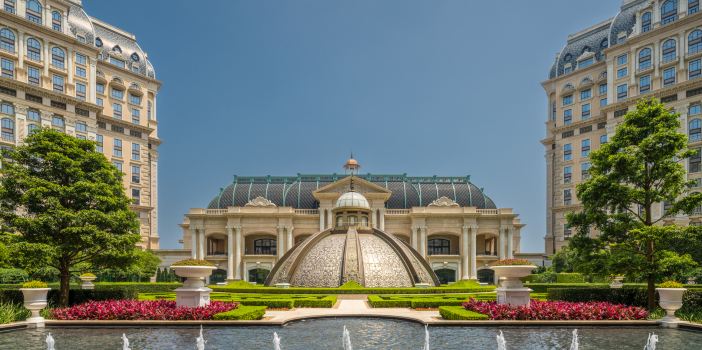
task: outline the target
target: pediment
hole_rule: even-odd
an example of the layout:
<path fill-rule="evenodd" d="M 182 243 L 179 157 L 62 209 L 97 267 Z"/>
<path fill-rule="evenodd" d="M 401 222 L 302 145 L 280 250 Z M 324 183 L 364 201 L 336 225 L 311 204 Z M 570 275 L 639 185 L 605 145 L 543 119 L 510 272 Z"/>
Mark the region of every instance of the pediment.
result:
<path fill-rule="evenodd" d="M 330 195 L 334 195 L 337 196 L 350 190 L 351 177 L 346 177 L 322 187 L 313 192 L 313 196 L 318 199 L 321 197 L 326 197 Z M 354 177 L 353 180 L 354 190 L 365 195 L 368 194 L 375 194 L 386 195 L 388 198 L 391 194 L 391 191 L 383 187 L 359 177 Z"/>

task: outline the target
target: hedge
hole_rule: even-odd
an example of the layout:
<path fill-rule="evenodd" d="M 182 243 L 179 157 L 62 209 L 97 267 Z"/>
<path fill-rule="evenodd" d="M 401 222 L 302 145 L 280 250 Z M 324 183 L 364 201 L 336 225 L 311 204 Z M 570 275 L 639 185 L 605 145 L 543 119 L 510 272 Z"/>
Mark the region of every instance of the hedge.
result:
<path fill-rule="evenodd" d="M 411 307 L 416 309 L 417 308 L 435 308 L 443 306 L 460 306 L 468 300 L 466 299 L 462 300 L 450 299 L 416 299 L 411 301 Z"/>
<path fill-rule="evenodd" d="M 530 288 L 536 293 L 544 293 L 548 292 L 548 289 L 565 288 L 578 288 L 582 289 L 589 288 L 609 288 L 609 284 L 605 283 L 562 283 L 558 284 L 554 283 L 528 283 L 524 286 Z"/>
<path fill-rule="evenodd" d="M 210 298 L 214 301 L 232 301 L 237 302 L 243 305 L 254 306 L 267 306 L 270 308 L 291 308 L 295 307 L 302 308 L 332 308 L 336 303 L 337 297 L 333 295 L 297 295 L 293 294 L 287 295 L 280 295 L 276 294 L 272 295 L 260 294 L 233 294 L 216 292 L 211 294 Z M 139 293 L 139 300 L 175 300 L 175 293 Z"/>
<path fill-rule="evenodd" d="M 215 314 L 213 317 L 214 320 L 258 320 L 262 319 L 265 313 L 267 306 L 241 306 L 241 305 L 233 310 L 226 312 Z"/>
<path fill-rule="evenodd" d="M 259 287 L 257 288 L 234 288 L 223 286 L 208 286 L 217 292 L 238 293 L 253 293 L 276 294 L 434 294 L 457 293 L 466 293 L 487 292 L 494 291 L 495 286 L 487 286 L 468 288 L 434 287 L 430 288 L 304 288 L 300 287 L 282 288 Z"/>
<path fill-rule="evenodd" d="M 69 305 L 74 305 L 83 303 L 92 300 L 97 301 L 104 300 L 127 299 L 137 299 L 138 293 L 132 290 L 125 289 L 105 290 L 70 290 L 69 295 Z M 21 291 L 16 289 L 8 289 L 6 290 L 0 290 L 0 302 L 18 303 L 19 304 L 23 303 L 23 295 Z M 53 289 L 48 292 L 47 299 L 50 305 L 59 305 L 59 290 Z"/>
<path fill-rule="evenodd" d="M 472 311 L 467 310 L 461 306 L 439 306 L 439 312 L 443 319 L 448 320 L 487 320 L 489 316 Z"/>
<path fill-rule="evenodd" d="M 269 308 L 290 309 L 294 308 L 295 304 L 294 300 L 286 299 L 248 299 L 246 300 L 239 301 L 240 305 L 251 306 L 265 306 Z"/>
<path fill-rule="evenodd" d="M 436 308 L 442 306 L 454 306 L 461 305 L 470 298 L 487 301 L 496 300 L 496 294 L 482 294 L 472 295 L 468 294 L 466 295 L 450 295 L 445 296 L 433 295 L 373 295 L 368 295 L 368 301 L 372 308 Z"/>
<path fill-rule="evenodd" d="M 372 308 L 407 308 L 411 307 L 411 299 L 387 299 L 382 296 L 378 295 L 368 295 L 368 301 Z"/>
<path fill-rule="evenodd" d="M 647 290 L 641 287 L 634 286 L 617 289 L 607 288 L 590 288 L 586 289 L 576 288 L 556 288 L 548 290 L 548 300 L 557 300 L 578 302 L 593 301 L 604 301 L 612 303 L 643 307 L 647 307 Z M 702 290 L 696 289 L 688 289 L 683 296 L 683 309 L 695 309 L 702 308 Z M 656 303 L 658 303 L 658 293 L 656 293 Z"/>
<path fill-rule="evenodd" d="M 585 283 L 585 279 L 583 275 L 579 273 L 557 273 L 556 276 L 556 282 L 559 283 Z"/>
<path fill-rule="evenodd" d="M 95 285 L 95 290 L 104 290 L 127 289 L 135 291 L 138 293 L 154 293 L 173 292 L 177 288 L 181 287 L 183 283 L 171 282 L 143 283 L 142 282 L 96 282 Z"/>

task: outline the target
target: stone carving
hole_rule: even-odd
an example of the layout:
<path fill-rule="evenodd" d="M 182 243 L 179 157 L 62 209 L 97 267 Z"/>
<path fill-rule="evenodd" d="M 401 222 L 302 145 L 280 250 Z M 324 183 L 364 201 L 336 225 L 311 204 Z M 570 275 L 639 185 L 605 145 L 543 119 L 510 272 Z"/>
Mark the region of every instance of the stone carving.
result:
<path fill-rule="evenodd" d="M 276 204 L 269 200 L 261 196 L 259 196 L 251 200 L 246 204 L 245 203 L 245 207 L 277 207 Z"/>
<path fill-rule="evenodd" d="M 445 196 L 441 196 L 443 197 L 438 198 L 428 205 L 430 207 L 459 207 L 459 204 L 457 203 L 453 200 Z"/>

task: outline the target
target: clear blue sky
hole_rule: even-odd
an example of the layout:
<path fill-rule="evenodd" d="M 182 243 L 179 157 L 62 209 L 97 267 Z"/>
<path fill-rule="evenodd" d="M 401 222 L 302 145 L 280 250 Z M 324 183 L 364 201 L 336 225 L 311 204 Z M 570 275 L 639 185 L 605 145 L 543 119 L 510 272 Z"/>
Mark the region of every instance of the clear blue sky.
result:
<path fill-rule="evenodd" d="M 363 165 L 362 172 L 419 175 L 467 176 L 501 207 L 513 207 L 527 225 L 522 234 L 522 251 L 539 252 L 544 250 L 545 220 L 545 166 L 543 146 L 538 142 L 545 136 L 546 102 L 541 85 L 556 54 L 565 43 L 567 35 L 617 14 L 620 0 L 526 0 L 496 1 L 442 0 L 209 0 L 135 0 L 109 1 L 83 0 L 88 14 L 134 33 L 156 68 L 157 77 L 165 83 L 158 97 L 160 146 L 159 227 L 162 248 L 176 248 L 182 233 L 178 226 L 189 207 L 204 207 L 231 180 L 233 175 L 286 175 L 339 172 L 351 149 Z"/>

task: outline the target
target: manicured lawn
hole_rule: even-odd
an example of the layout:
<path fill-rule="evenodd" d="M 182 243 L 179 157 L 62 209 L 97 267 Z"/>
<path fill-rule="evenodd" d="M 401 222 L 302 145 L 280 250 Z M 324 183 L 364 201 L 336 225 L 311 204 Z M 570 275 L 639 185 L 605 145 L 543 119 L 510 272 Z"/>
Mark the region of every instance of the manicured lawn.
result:
<path fill-rule="evenodd" d="M 472 311 L 467 310 L 461 306 L 439 306 L 439 312 L 443 319 L 448 320 L 486 320 L 490 318 L 486 315 L 482 314 Z"/>
<path fill-rule="evenodd" d="M 332 308 L 338 298 L 334 295 L 291 294 L 267 294 L 259 293 L 243 294 L 214 292 L 210 294 L 211 301 L 219 301 L 236 302 L 244 306 L 266 306 L 270 308 L 283 308 L 290 309 L 296 307 L 301 308 L 305 307 L 326 308 Z M 175 300 L 175 293 L 139 293 L 139 300 Z"/>

